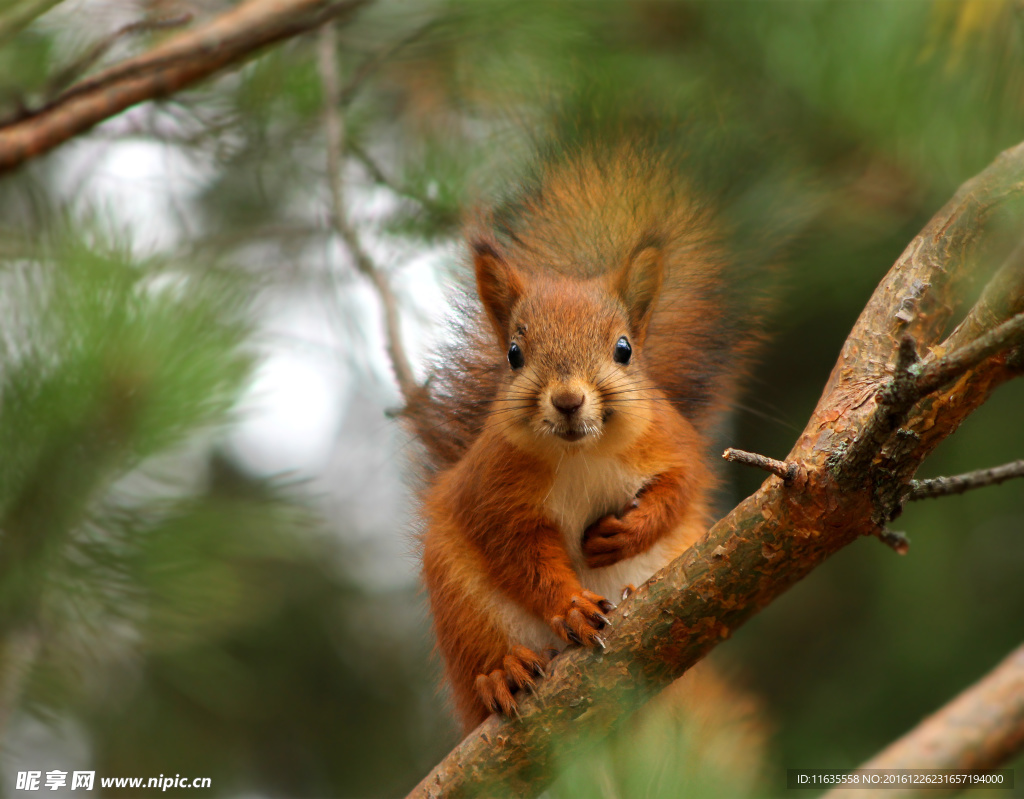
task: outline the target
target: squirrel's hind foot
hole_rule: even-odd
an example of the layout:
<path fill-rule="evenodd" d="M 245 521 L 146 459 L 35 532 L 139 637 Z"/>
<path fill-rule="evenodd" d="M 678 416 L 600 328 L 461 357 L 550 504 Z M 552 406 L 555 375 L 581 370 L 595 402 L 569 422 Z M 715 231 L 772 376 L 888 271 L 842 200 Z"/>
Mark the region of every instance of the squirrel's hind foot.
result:
<path fill-rule="evenodd" d="M 522 690 L 532 690 L 535 686 L 537 678 L 544 676 L 546 667 L 553 655 L 558 653 L 554 650 L 546 650 L 544 655 L 539 655 L 526 647 L 517 645 L 512 648 L 502 661 L 503 668 L 493 670 L 488 674 L 481 674 L 477 676 L 474 684 L 477 695 L 488 711 L 518 716 L 516 693 Z"/>

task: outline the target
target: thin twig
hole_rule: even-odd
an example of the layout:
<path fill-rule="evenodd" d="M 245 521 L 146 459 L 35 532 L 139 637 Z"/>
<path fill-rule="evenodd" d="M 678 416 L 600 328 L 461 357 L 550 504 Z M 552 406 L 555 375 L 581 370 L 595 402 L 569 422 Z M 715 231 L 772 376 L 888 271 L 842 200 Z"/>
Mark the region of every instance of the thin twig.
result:
<path fill-rule="evenodd" d="M 413 201 L 431 215 L 438 224 L 445 227 L 453 227 L 457 221 L 457 216 L 448 212 L 441 206 L 422 194 L 411 190 L 388 177 L 361 145 L 351 140 L 347 142 L 347 150 L 366 170 L 373 181 L 385 187 L 397 195 Z"/>
<path fill-rule="evenodd" d="M 1018 460 L 1004 465 L 952 476 L 912 481 L 910 485 L 910 492 L 906 498 L 910 501 L 961 494 L 974 489 L 1001 483 L 1014 478 L 1024 477 L 1024 460 Z"/>
<path fill-rule="evenodd" d="M 789 483 L 796 477 L 799 471 L 799 467 L 797 463 L 780 461 L 761 455 L 733 448 L 727 448 L 723 453 L 722 457 L 726 460 L 767 471 L 779 477 L 785 482 Z"/>
<path fill-rule="evenodd" d="M 381 65 L 390 61 L 405 48 L 419 39 L 432 28 L 438 24 L 438 19 L 432 19 L 427 23 L 417 28 L 392 45 L 374 53 L 358 66 L 349 81 L 339 90 L 339 106 L 344 107 L 349 105 L 366 81 Z"/>
<path fill-rule="evenodd" d="M 318 41 L 319 68 L 324 94 L 324 121 L 327 137 L 327 170 L 332 202 L 332 218 L 334 227 L 349 251 L 358 271 L 371 281 L 381 301 L 385 320 L 386 347 L 399 388 L 407 404 L 413 401 L 419 389 L 402 343 L 398 303 L 387 276 L 373 261 L 347 216 L 342 175 L 342 155 L 345 151 L 345 136 L 344 119 L 341 112 L 335 30 L 330 24 L 321 30 Z"/>

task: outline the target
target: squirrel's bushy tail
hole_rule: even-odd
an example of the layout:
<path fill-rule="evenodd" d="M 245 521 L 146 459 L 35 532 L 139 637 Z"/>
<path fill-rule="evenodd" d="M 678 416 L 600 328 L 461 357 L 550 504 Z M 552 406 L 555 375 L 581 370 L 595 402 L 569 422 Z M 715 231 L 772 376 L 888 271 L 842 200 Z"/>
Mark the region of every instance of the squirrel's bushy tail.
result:
<path fill-rule="evenodd" d="M 533 173 L 513 195 L 468 227 L 469 241 L 489 243 L 509 264 L 526 274 L 552 273 L 586 280 L 618 270 L 642 247 L 656 246 L 664 253 L 665 279 L 646 338 L 644 357 L 646 377 L 700 430 L 707 432 L 730 404 L 756 340 L 755 308 L 738 256 L 728 249 L 729 230 L 724 230 L 712 202 L 702 197 L 687 179 L 686 155 L 636 137 L 623 137 L 614 143 L 578 142 L 542 153 Z M 497 391 L 505 362 L 467 276 L 466 289 L 458 299 L 452 341 L 435 362 L 433 374 L 419 399 L 405 410 L 426 450 L 428 473 L 448 467 L 461 457 L 483 426 Z"/>

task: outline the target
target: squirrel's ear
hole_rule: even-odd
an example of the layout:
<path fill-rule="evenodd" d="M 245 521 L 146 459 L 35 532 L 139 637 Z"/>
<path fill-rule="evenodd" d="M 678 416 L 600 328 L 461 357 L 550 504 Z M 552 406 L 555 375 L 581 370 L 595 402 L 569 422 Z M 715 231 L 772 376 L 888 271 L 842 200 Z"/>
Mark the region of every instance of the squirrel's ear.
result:
<path fill-rule="evenodd" d="M 485 241 L 477 241 L 472 244 L 474 264 L 478 293 L 498 337 L 503 345 L 508 343 L 512 309 L 523 293 L 523 284 L 519 273 L 504 261 L 491 244 Z"/>
<path fill-rule="evenodd" d="M 663 281 L 663 255 L 661 249 L 655 246 L 645 246 L 635 251 L 624 267 L 615 277 L 615 289 L 626 309 L 633 337 L 638 343 L 642 343 Z"/>

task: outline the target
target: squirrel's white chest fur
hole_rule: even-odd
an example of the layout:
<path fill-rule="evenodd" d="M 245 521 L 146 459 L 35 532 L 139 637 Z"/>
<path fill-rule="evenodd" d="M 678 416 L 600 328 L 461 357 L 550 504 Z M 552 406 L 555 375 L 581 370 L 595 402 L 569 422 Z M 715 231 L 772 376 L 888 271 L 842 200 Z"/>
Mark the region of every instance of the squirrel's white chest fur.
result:
<path fill-rule="evenodd" d="M 614 457 L 589 455 L 583 452 L 565 456 L 558 465 L 552 486 L 543 503 L 548 516 L 561 529 L 566 549 L 583 587 L 618 603 L 624 585 L 631 584 L 638 587 L 672 559 L 674 552 L 670 541 L 658 542 L 647 551 L 637 556 L 600 569 L 587 568 L 582 552 L 582 534 L 589 525 L 605 515 L 622 511 L 628 502 L 633 499 L 650 477 L 631 469 Z M 536 617 L 506 597 L 494 596 L 494 602 L 504 620 L 511 643 L 522 644 L 538 651 L 549 646 L 561 647 L 561 643 L 544 620 Z"/>
<path fill-rule="evenodd" d="M 631 469 L 613 456 L 595 456 L 584 452 L 565 456 L 558 465 L 552 487 L 544 503 L 548 515 L 561 529 L 566 549 L 584 587 L 617 602 L 622 589 L 626 584 L 641 585 L 671 558 L 658 543 L 646 552 L 608 567 L 597 569 L 587 568 L 582 551 L 582 534 L 588 526 L 605 515 L 620 513 L 651 477 Z"/>
<path fill-rule="evenodd" d="M 567 550 L 577 570 L 584 564 L 581 548 L 583 531 L 592 523 L 606 515 L 620 512 L 644 485 L 645 479 L 614 457 L 596 456 L 582 452 L 565 455 L 558 463 L 551 488 L 543 503 L 548 515 L 562 530 Z"/>

